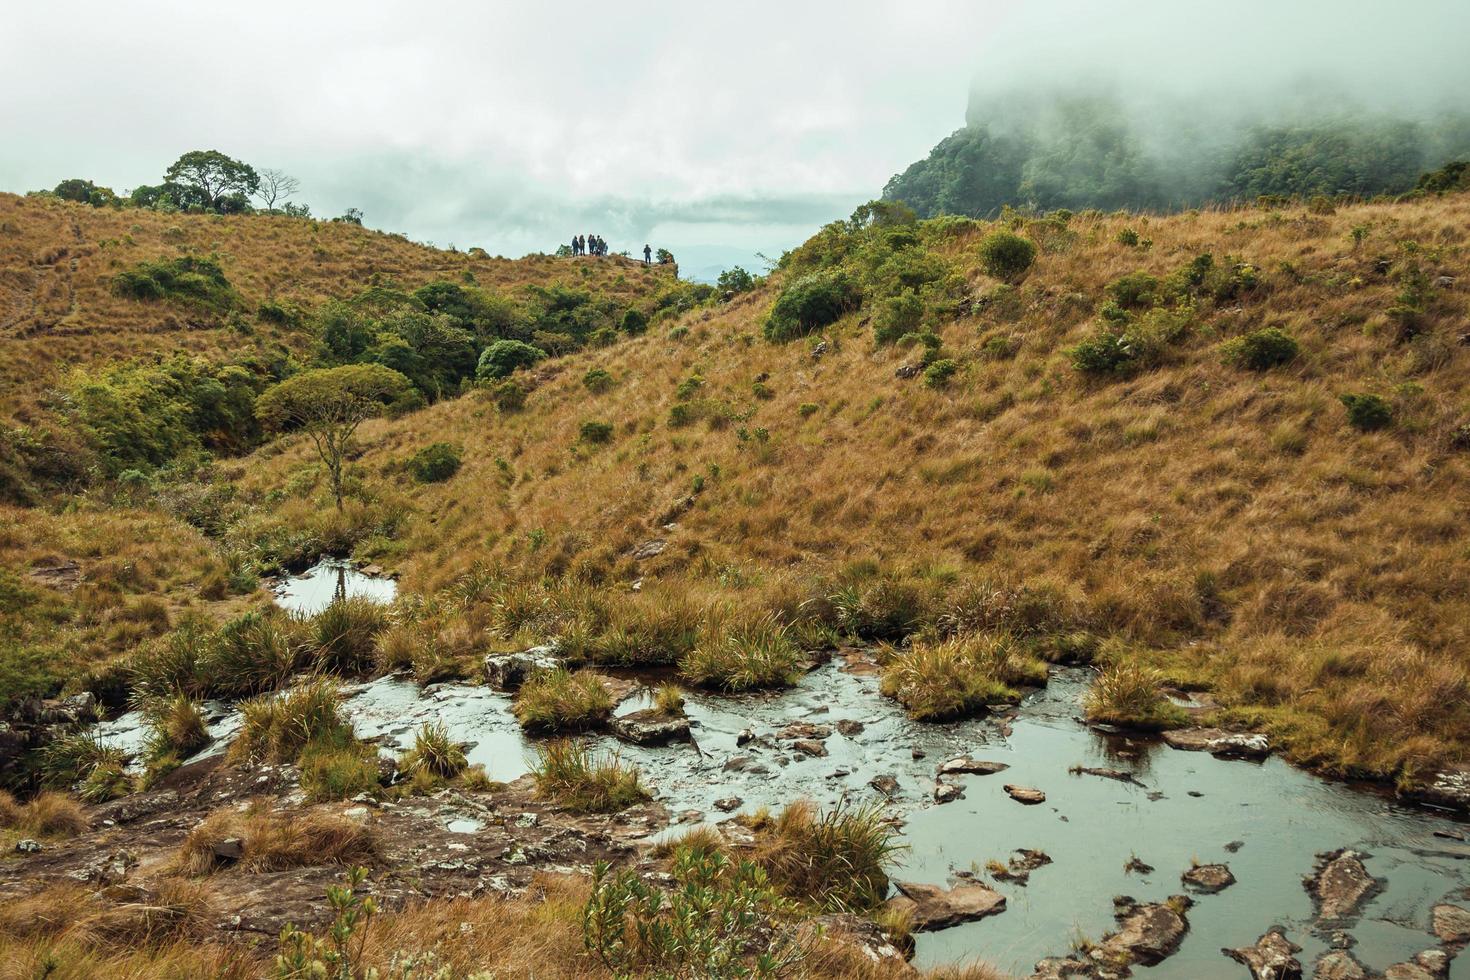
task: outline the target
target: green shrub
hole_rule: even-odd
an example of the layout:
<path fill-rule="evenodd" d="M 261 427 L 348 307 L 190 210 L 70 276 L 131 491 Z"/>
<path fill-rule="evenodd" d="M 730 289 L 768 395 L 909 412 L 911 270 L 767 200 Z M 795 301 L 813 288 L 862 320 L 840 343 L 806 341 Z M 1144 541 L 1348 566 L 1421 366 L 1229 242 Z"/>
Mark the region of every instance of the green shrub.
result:
<path fill-rule="evenodd" d="M 1156 671 L 1133 662 L 1124 662 L 1109 667 L 1101 672 L 1094 681 L 1083 702 L 1085 715 L 1090 722 L 1117 725 L 1154 731 L 1180 726 L 1188 720 L 1184 710 L 1170 701 L 1161 691 L 1162 676 Z"/>
<path fill-rule="evenodd" d="M 349 596 L 335 599 L 312 619 L 312 629 L 316 652 L 315 657 L 318 668 L 327 671 L 346 673 L 359 673 L 368 670 L 374 665 L 376 638 L 388 625 L 387 609 L 382 605 L 365 596 Z"/>
<path fill-rule="evenodd" d="M 588 671 L 570 672 L 563 667 L 535 674 L 524 682 L 517 693 L 512 710 L 524 729 L 540 732 L 583 731 L 603 726 L 611 715 L 614 705 L 612 695 L 600 678 Z"/>
<path fill-rule="evenodd" d="M 680 675 L 693 683 L 708 687 L 717 687 L 730 692 L 789 685 L 795 681 L 800 653 L 786 628 L 771 616 L 755 621 L 729 625 L 717 619 L 706 627 L 699 644 L 680 661 Z"/>
<path fill-rule="evenodd" d="M 1116 240 L 1118 243 L 1128 247 L 1137 247 L 1139 243 L 1140 239 L 1137 231 L 1130 227 L 1126 227 L 1117 233 Z"/>
<path fill-rule="evenodd" d="M 998 230 L 986 236 L 979 245 L 979 253 L 983 268 L 992 277 L 1009 282 L 1018 281 L 1029 270 L 1034 262 L 1037 250 L 1035 244 L 1026 238 L 1008 231 Z"/>
<path fill-rule="evenodd" d="M 925 369 L 923 377 L 925 385 L 931 388 L 940 389 L 946 387 L 959 369 L 959 363 L 948 358 L 936 360 Z"/>
<path fill-rule="evenodd" d="M 862 291 L 847 273 L 839 269 L 829 269 L 802 276 L 788 283 L 781 292 L 764 324 L 763 332 L 768 341 L 783 342 L 812 333 L 835 322 L 862 303 Z"/>
<path fill-rule="evenodd" d="M 583 741 L 558 739 L 537 747 L 537 757 L 532 769 L 538 795 L 553 801 L 571 811 L 582 813 L 613 813 L 652 798 L 641 782 L 640 774 L 636 767 L 623 764 L 615 753 L 595 754 Z"/>
<path fill-rule="evenodd" d="M 1264 328 L 1236 338 L 1222 346 L 1222 354 L 1227 363 L 1240 367 L 1261 371 L 1289 363 L 1297 357 L 1299 350 L 1298 344 L 1294 338 L 1277 328 Z"/>
<path fill-rule="evenodd" d="M 1156 276 L 1143 272 L 1133 272 L 1118 278 L 1108 285 L 1107 292 L 1117 306 L 1126 310 L 1146 309 L 1157 305 L 1161 300 L 1160 283 Z"/>
<path fill-rule="evenodd" d="M 446 442 L 435 442 L 421 449 L 408 460 L 407 467 L 414 479 L 421 483 L 434 483 L 443 482 L 454 476 L 461 467 L 461 458 L 458 448 Z"/>
<path fill-rule="evenodd" d="M 1125 375 L 1155 366 L 1160 362 L 1171 345 L 1181 339 L 1189 329 L 1190 319 L 1187 311 L 1156 309 L 1144 313 L 1122 330 L 1103 328 L 1071 349 L 1070 354 L 1075 369 L 1087 373 L 1101 375 Z"/>
<path fill-rule="evenodd" d="M 698 977 L 713 980 L 770 980 L 791 974 L 807 955 L 795 932 L 781 923 L 795 911 L 774 892 L 764 871 L 751 861 L 733 862 L 717 850 L 689 847 L 679 852 L 671 872 L 675 887 L 668 891 L 643 881 L 636 870 L 626 869 L 613 874 L 605 862 L 595 864 L 592 894 L 582 912 L 583 945 L 616 977 Z"/>
<path fill-rule="evenodd" d="M 508 378 L 492 384 L 489 389 L 490 395 L 498 410 L 505 413 L 517 411 L 524 407 L 528 393 L 527 389 L 518 381 L 512 378 Z"/>
<path fill-rule="evenodd" d="M 531 366 L 548 356 L 544 350 L 518 340 L 502 339 L 494 342 L 487 346 L 480 356 L 476 370 L 477 381 L 485 382 L 507 378 L 516 370 Z"/>
<path fill-rule="evenodd" d="M 194 256 L 182 256 L 174 259 L 142 263 L 113 277 L 112 288 L 118 295 L 145 301 L 170 299 L 220 312 L 226 311 L 235 305 L 238 297 L 216 260 Z"/>
<path fill-rule="evenodd" d="M 885 298 L 880 304 L 874 320 L 874 339 L 879 345 L 892 343 L 901 337 L 918 329 L 924 314 L 924 303 L 915 292 L 905 292 L 898 295 Z"/>
<path fill-rule="evenodd" d="M 587 371 L 582 380 L 583 386 L 589 391 L 595 393 L 604 393 L 614 385 L 614 378 L 609 372 L 601 368 L 592 368 Z"/>
<path fill-rule="evenodd" d="M 629 308 L 623 316 L 620 325 L 621 330 L 630 336 L 640 335 L 646 331 L 648 324 L 648 317 L 636 308 Z"/>
<path fill-rule="evenodd" d="M 604 421 L 588 420 L 580 424 L 579 437 L 582 442 L 593 444 L 605 444 L 611 441 L 614 430 L 613 425 Z"/>
<path fill-rule="evenodd" d="M 815 414 L 819 411 L 819 407 L 816 403 L 806 402 L 798 405 L 798 413 L 800 417 L 807 418 Z"/>
<path fill-rule="evenodd" d="M 1349 423 L 1355 428 L 1361 431 L 1372 431 L 1382 429 L 1390 425 L 1393 420 L 1393 411 L 1391 405 L 1381 397 L 1373 394 L 1363 394 L 1345 393 L 1339 397 L 1346 409 Z"/>

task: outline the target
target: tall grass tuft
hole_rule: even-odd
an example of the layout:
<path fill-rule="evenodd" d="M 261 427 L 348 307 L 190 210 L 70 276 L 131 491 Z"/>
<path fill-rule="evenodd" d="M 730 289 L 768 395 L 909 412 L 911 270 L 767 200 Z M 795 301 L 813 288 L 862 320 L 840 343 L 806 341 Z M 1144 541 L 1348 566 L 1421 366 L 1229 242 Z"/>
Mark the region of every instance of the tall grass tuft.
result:
<path fill-rule="evenodd" d="M 755 858 L 787 897 L 832 911 L 867 912 L 880 906 L 889 887 L 887 869 L 899 849 L 894 828 L 887 822 L 881 804 L 843 805 L 822 812 L 807 799 L 788 804 L 770 823 L 757 843 Z"/>
<path fill-rule="evenodd" d="M 346 674 L 356 674 L 370 670 L 374 665 L 377 635 L 388 627 L 388 613 L 384 606 L 366 597 L 352 596 L 335 600 L 313 618 L 312 625 L 316 664 L 319 669 Z"/>
<path fill-rule="evenodd" d="M 680 675 L 692 683 L 733 692 L 790 685 L 795 680 L 800 653 L 784 625 L 769 615 L 754 621 L 739 623 L 728 629 L 720 619 L 713 620 L 705 629 L 698 645 L 679 662 Z"/>
<path fill-rule="evenodd" d="M 536 673 L 523 684 L 517 694 L 512 710 L 524 729 L 539 732 L 567 732 L 584 731 L 604 725 L 611 715 L 614 705 L 612 696 L 606 685 L 594 674 L 588 671 L 570 672 L 563 668 Z"/>
<path fill-rule="evenodd" d="M 242 727 L 230 751 L 231 760 L 255 762 L 294 762 L 312 741 L 351 738 L 351 728 L 340 712 L 340 693 L 335 683 L 327 678 L 316 678 L 280 695 L 262 695 L 241 704 Z"/>
<path fill-rule="evenodd" d="M 538 794 L 574 812 L 589 813 L 612 813 L 649 799 L 652 795 L 643 787 L 637 767 L 623 764 L 616 753 L 595 753 L 581 740 L 558 739 L 539 746 L 532 770 Z"/>
<path fill-rule="evenodd" d="M 442 724 L 426 722 L 416 735 L 414 746 L 403 756 L 400 769 L 411 774 L 416 774 L 421 771 L 441 779 L 453 779 L 466 769 L 468 762 L 462 746 L 451 738 L 446 728 Z"/>
<path fill-rule="evenodd" d="M 884 695 L 900 701 L 915 720 L 934 721 L 952 720 L 979 714 L 989 703 L 1017 701 L 1019 694 L 1010 684 L 1045 682 L 1046 665 L 1025 653 L 1007 636 L 979 635 L 958 636 L 939 641 L 916 639 L 908 649 L 901 652 L 885 667 L 880 689 Z"/>
<path fill-rule="evenodd" d="M 1157 671 L 1132 661 L 1125 661 L 1105 668 L 1093 682 L 1082 703 L 1088 721 L 1149 730 L 1159 730 L 1176 727 L 1186 722 L 1187 716 L 1183 709 L 1171 702 L 1161 691 L 1162 677 Z"/>

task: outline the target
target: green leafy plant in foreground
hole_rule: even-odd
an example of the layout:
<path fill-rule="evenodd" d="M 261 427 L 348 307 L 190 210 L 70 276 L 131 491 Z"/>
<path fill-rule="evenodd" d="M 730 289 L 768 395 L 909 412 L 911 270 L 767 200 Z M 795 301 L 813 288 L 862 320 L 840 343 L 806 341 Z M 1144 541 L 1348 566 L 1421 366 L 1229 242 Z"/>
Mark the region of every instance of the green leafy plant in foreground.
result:
<path fill-rule="evenodd" d="M 363 961 L 369 923 L 377 911 L 376 901 L 370 896 L 358 896 L 357 890 L 367 878 L 367 867 L 355 867 L 348 873 L 344 884 L 327 887 L 327 902 L 335 912 L 335 919 L 321 937 L 289 925 L 281 932 L 280 953 L 276 957 L 274 975 L 279 980 L 297 980 L 301 978 L 351 980 L 369 976 Z"/>

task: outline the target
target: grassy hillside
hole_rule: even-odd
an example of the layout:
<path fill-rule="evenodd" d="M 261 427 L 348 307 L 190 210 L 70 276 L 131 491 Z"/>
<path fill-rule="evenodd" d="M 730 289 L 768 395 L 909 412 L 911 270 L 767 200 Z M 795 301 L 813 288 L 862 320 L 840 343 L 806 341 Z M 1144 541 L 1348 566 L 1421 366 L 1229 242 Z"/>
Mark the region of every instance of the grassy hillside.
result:
<path fill-rule="evenodd" d="M 1239 210 L 1151 218 L 1094 214 L 1007 223 L 1040 245 L 1033 268 L 1011 285 L 985 273 L 979 244 L 995 226 L 948 218 L 904 228 L 829 228 L 793 256 L 768 286 L 609 350 L 583 352 L 543 369 L 523 411 L 499 412 L 482 393 L 442 403 L 397 421 L 370 422 L 356 470 L 366 496 L 404 509 L 391 540 L 371 539 L 368 551 L 400 567 L 408 590 L 439 590 L 476 565 L 512 569 L 514 578 L 588 582 L 621 596 L 636 578 L 667 599 L 781 610 L 827 608 L 835 594 L 857 609 L 897 611 L 898 634 L 966 615 L 1012 627 L 1005 605 L 1044 605 L 1037 630 L 1069 635 L 1104 659 L 1154 664 L 1173 682 L 1212 691 L 1231 722 L 1263 726 L 1288 742 L 1295 757 L 1333 770 L 1412 777 L 1470 751 L 1466 648 L 1470 579 L 1463 528 L 1467 483 L 1466 233 L 1470 196 L 1319 212 Z M 786 344 L 766 341 L 761 326 L 783 286 L 820 267 L 868 268 L 868 302 L 818 334 Z M 246 497 L 284 496 L 279 512 L 304 520 L 319 507 L 323 489 L 309 447 L 289 441 L 228 472 Z M 905 341 L 878 345 L 873 331 L 889 314 L 876 287 L 896 252 L 913 266 L 932 260 L 947 278 Z M 463 447 L 464 467 L 447 483 L 415 487 L 401 463 L 415 449 L 445 439 Z M 1289 362 L 1260 371 L 1228 359 L 1230 340 L 1275 327 L 1299 345 Z M 1139 355 L 1099 374 L 1079 369 L 1076 347 L 1105 335 Z M 1380 395 L 1392 421 L 1368 432 L 1350 425 L 1342 394 Z M 1157 277 L 1158 300 L 1137 297 L 1139 280 L 1109 285 L 1139 271 Z M 639 562 L 631 552 L 653 537 L 668 541 L 660 555 Z M 900 368 L 928 361 L 953 365 L 904 379 Z M 604 442 L 587 435 L 589 421 L 612 426 Z"/>

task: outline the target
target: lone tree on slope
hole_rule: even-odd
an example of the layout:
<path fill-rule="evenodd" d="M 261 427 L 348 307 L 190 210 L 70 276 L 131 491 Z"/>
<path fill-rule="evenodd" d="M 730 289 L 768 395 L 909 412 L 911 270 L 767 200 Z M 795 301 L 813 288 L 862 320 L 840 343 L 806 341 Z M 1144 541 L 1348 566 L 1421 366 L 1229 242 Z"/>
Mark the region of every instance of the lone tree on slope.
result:
<path fill-rule="evenodd" d="M 267 211 L 274 211 L 278 203 L 285 204 L 300 187 L 300 183 L 298 179 L 277 168 L 261 168 L 258 172 L 259 184 L 254 193 Z"/>
<path fill-rule="evenodd" d="M 377 364 L 355 364 L 301 372 L 267 389 L 256 400 L 256 414 L 264 427 L 277 431 L 300 429 L 308 434 L 327 469 L 337 510 L 343 510 L 343 463 L 357 428 L 367 419 L 381 415 L 386 406 L 409 391 L 410 383 L 402 374 Z"/>
<path fill-rule="evenodd" d="M 215 150 L 196 150 L 184 154 L 165 172 L 165 181 L 196 191 L 203 199 L 204 206 L 211 211 L 237 210 L 229 206 L 232 199 L 241 202 L 258 191 L 261 179 L 254 168 Z"/>

